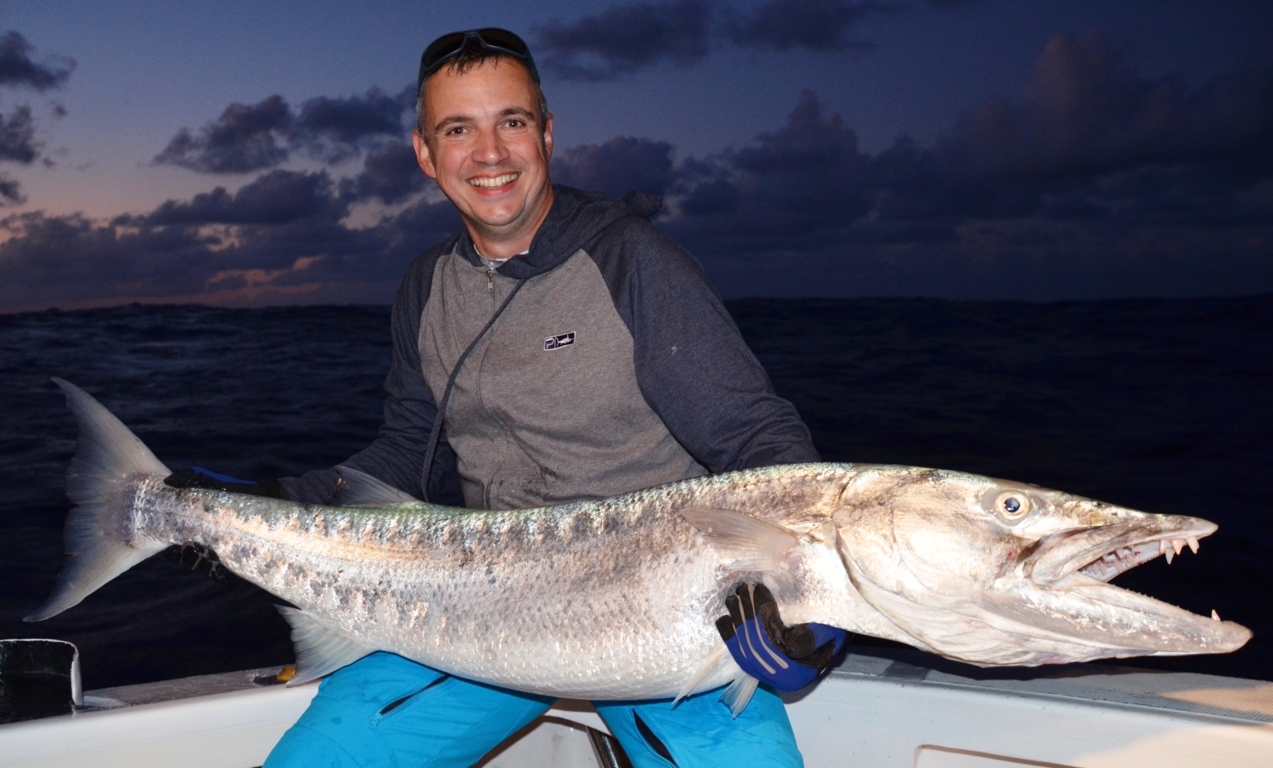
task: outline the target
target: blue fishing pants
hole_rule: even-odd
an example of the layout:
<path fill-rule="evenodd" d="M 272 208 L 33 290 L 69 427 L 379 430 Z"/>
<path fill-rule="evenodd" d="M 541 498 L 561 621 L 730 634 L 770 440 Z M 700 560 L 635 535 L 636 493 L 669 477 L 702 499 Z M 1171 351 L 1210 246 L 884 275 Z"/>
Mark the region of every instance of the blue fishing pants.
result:
<path fill-rule="evenodd" d="M 390 653 L 377 652 L 333 673 L 320 684 L 317 694 L 298 722 L 287 731 L 266 760 L 263 768 L 467 768 L 548 709 L 554 699 L 515 692 L 455 678 Z M 635 768 L 706 768 L 710 766 L 799 766 L 803 765 L 782 701 L 762 686 L 737 720 L 719 700 L 719 689 L 685 698 L 673 708 L 671 700 L 632 702 L 594 702 L 596 709 L 625 750 Z"/>

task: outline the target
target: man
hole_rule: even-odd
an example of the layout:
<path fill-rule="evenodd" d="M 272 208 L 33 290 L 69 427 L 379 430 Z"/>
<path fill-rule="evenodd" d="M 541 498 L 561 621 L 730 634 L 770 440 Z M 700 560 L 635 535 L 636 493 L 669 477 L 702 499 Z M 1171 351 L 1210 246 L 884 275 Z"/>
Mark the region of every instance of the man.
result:
<path fill-rule="evenodd" d="M 553 124 L 526 44 L 507 30 L 486 29 L 445 35 L 426 48 L 420 68 L 418 128 L 412 139 L 419 164 L 461 213 L 464 228 L 414 261 L 402 283 L 393 310 L 393 356 L 380 437 L 345 463 L 430 500 L 483 508 L 521 508 L 618 494 L 714 472 L 818 459 L 807 430 L 790 404 L 778 397 L 694 260 L 648 223 L 659 201 L 635 192 L 619 201 L 550 184 Z M 307 712 L 278 744 L 265 766 L 469 765 L 546 710 L 551 700 L 460 680 L 391 654 L 376 653 L 327 677 Z M 715 691 L 672 702 L 596 702 L 596 708 L 637 766 L 797 765 L 801 762 L 781 700 L 764 686 L 736 720 Z M 742 666 L 767 681 L 769 665 L 750 656 L 738 639 L 765 628 L 781 649 L 784 629 L 772 609 L 760 628 L 744 587 L 721 631 Z M 280 481 L 289 498 L 312 502 L 329 501 L 337 478 L 331 470 Z M 816 627 L 819 662 L 806 667 L 783 655 L 809 681 L 843 640 L 844 632 Z"/>

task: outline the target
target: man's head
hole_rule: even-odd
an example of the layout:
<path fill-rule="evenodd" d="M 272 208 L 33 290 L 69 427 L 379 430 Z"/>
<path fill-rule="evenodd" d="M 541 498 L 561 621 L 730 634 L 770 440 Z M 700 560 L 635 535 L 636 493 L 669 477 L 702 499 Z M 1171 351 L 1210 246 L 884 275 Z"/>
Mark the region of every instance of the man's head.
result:
<path fill-rule="evenodd" d="M 524 43 L 510 32 L 493 29 L 446 34 L 428 47 L 422 57 L 419 80 L 418 128 L 412 139 L 419 164 L 457 208 L 481 253 L 489 257 L 506 257 L 526 250 L 554 200 L 548 170 L 552 149 L 552 116 L 548 113 L 534 64 Z"/>

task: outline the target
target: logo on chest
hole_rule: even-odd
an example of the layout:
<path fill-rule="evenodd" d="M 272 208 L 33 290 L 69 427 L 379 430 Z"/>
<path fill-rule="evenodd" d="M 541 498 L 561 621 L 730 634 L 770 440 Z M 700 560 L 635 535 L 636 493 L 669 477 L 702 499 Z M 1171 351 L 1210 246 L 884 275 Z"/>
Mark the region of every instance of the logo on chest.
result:
<path fill-rule="evenodd" d="M 570 332 L 544 338 L 544 351 L 550 351 L 570 346 L 575 343 L 575 332 Z"/>

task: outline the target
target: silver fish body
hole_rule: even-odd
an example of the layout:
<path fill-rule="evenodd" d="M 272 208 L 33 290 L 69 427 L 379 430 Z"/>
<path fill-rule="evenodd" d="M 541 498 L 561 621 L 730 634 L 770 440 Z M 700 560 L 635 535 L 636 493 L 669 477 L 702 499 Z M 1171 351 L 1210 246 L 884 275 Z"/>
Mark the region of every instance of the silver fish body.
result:
<path fill-rule="evenodd" d="M 815 621 L 901 642 L 975 664 L 1038 664 L 1136 655 L 1227 652 L 1243 645 L 1251 633 L 1240 625 L 1202 617 L 1110 585 L 1113 575 L 1215 531 L 1215 525 L 1195 518 L 1151 515 L 1031 486 L 953 472 L 878 465 L 814 464 L 774 467 L 695 479 L 618 497 L 531 510 L 475 512 L 391 499 L 394 493 L 357 472 L 346 477 L 356 497 L 382 499 L 377 504 L 338 507 L 307 505 L 223 492 L 170 488 L 162 482 L 168 471 L 117 420 L 85 393 L 59 381 L 81 423 L 81 446 L 69 472 L 68 491 L 77 505 L 67 526 L 68 563 L 54 596 L 30 618 L 40 620 L 70 607 L 124 569 L 173 543 L 198 542 L 213 548 L 233 572 L 297 606 L 288 613 L 305 677 L 318 676 L 373 650 L 388 650 L 462 677 L 534 693 L 595 700 L 666 697 L 749 680 L 730 659 L 714 627 L 728 593 L 742 581 L 764 581 L 773 591 L 788 623 Z"/>

